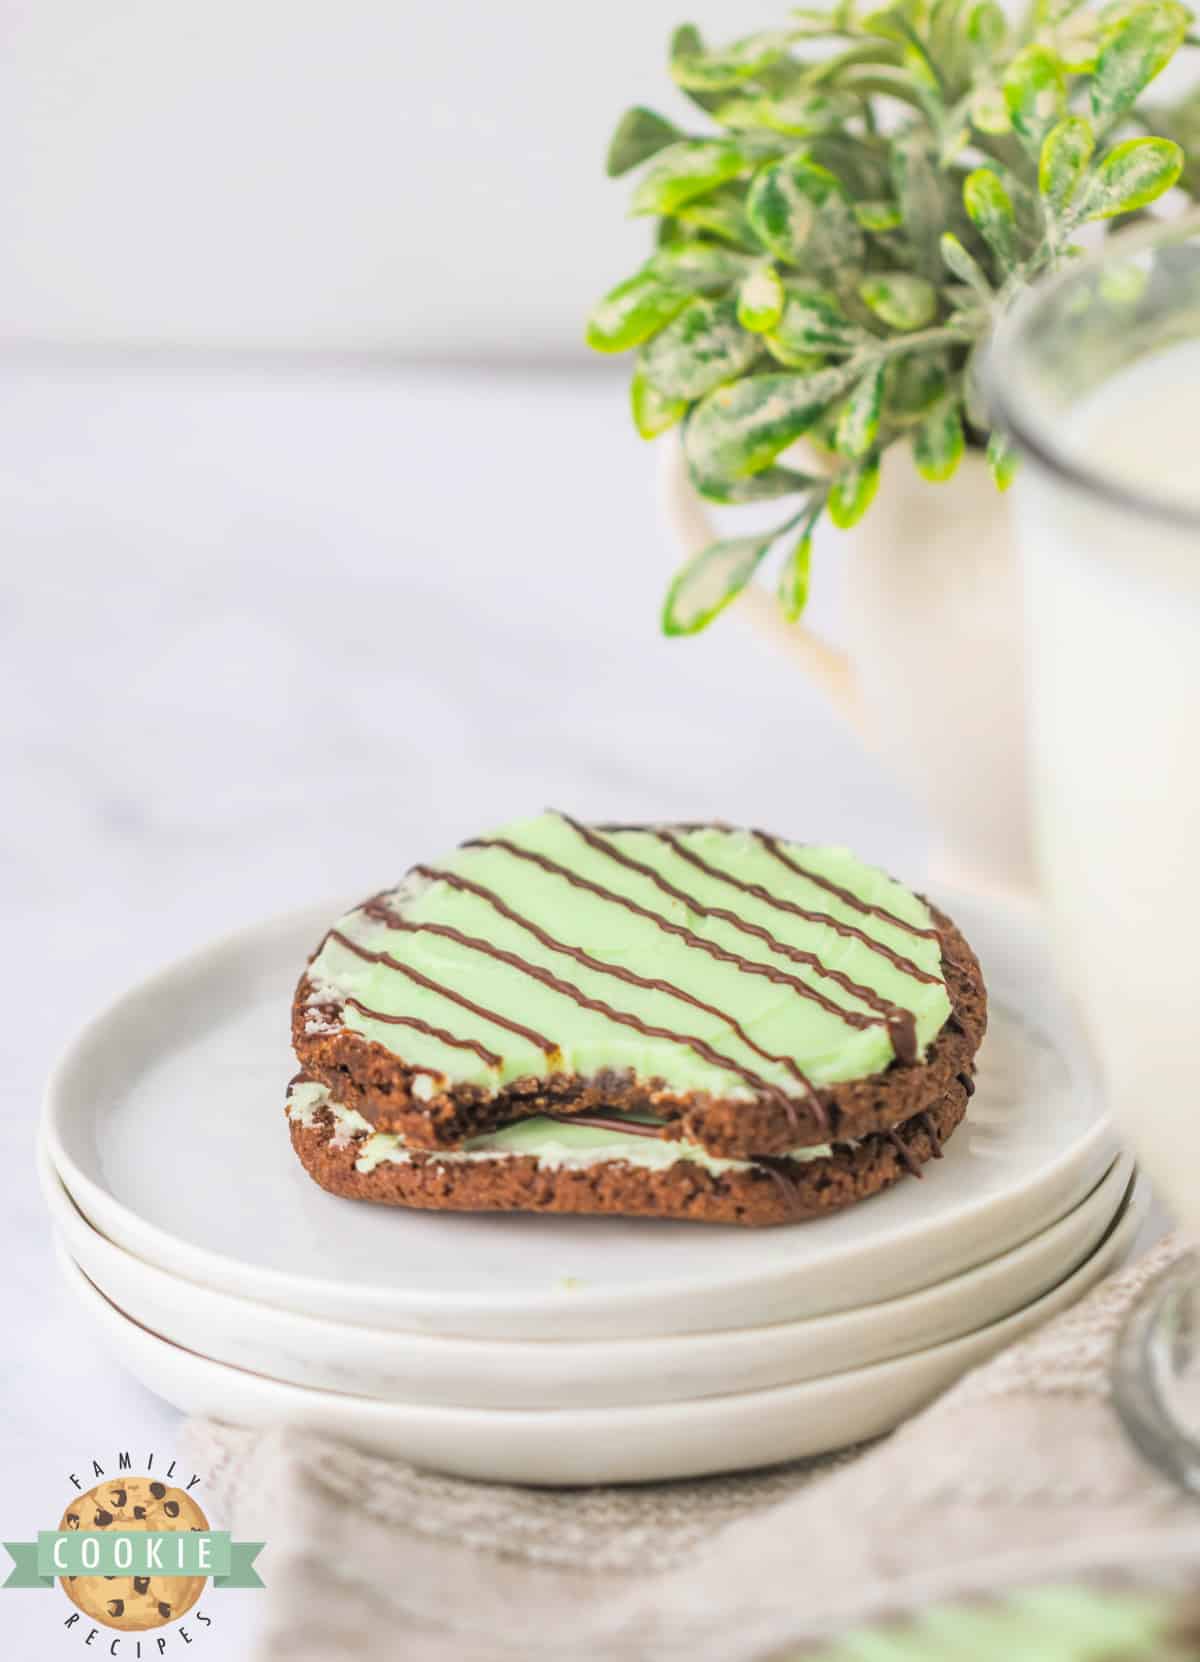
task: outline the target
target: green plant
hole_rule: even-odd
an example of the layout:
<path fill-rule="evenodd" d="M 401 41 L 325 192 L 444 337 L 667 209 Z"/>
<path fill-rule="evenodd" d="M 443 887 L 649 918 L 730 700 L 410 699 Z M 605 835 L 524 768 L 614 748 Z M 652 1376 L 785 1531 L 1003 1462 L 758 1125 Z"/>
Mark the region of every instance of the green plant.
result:
<path fill-rule="evenodd" d="M 1199 1662 L 1200 1638 L 1194 1600 L 1155 1593 L 1115 1592 L 1097 1587 L 1063 1585 L 1009 1592 L 987 1599 L 931 1606 L 913 1613 L 911 1619 L 855 1632 L 841 1640 L 780 1655 L 776 1662 Z"/>
<path fill-rule="evenodd" d="M 769 530 L 714 542 L 676 574 L 664 606 L 664 631 L 683 635 L 704 628 L 747 584 L 772 547 L 785 546 L 778 593 L 786 616 L 796 618 L 806 602 L 812 531 L 822 514 L 845 529 L 866 513 L 878 486 L 882 452 L 906 438 L 919 471 L 932 483 L 950 478 L 969 444 L 984 447 L 998 486 L 1008 486 L 1016 461 L 1002 435 L 990 432 L 979 386 L 980 353 L 997 313 L 1038 276 L 1075 252 L 1074 237 L 1083 222 L 1139 212 L 1179 180 L 1186 156 L 1175 138 L 1148 136 L 1140 96 L 1188 38 L 1193 14 L 1177 0 L 1118 0 L 1092 12 L 1073 0 L 1038 0 L 1029 21 L 1011 33 L 998 0 L 908 0 L 862 13 L 851 0 L 836 0 L 830 10 L 799 8 L 791 25 L 709 48 L 691 24 L 677 29 L 670 47 L 671 76 L 711 126 L 696 134 L 641 106 L 623 116 L 608 151 L 610 176 L 639 169 L 632 212 L 657 219 L 656 250 L 642 267 L 592 310 L 587 339 L 599 352 L 637 351 L 630 396 L 636 429 L 648 439 L 678 425 L 694 486 L 718 504 L 791 497 L 789 517 Z M 1200 136 L 1200 106 L 1195 99 L 1158 115 L 1168 132 Z M 804 436 L 814 463 L 798 469 L 784 453 Z"/>

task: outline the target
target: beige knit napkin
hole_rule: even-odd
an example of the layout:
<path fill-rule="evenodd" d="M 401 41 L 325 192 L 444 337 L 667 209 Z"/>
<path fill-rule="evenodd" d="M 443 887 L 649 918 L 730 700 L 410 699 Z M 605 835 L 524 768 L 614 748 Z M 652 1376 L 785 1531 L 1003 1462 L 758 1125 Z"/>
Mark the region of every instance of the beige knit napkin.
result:
<path fill-rule="evenodd" d="M 1145 1466 L 1126 1441 L 1108 1400 L 1108 1364 L 1114 1332 L 1134 1296 L 1183 1249 L 1169 1240 L 1040 1332 L 967 1376 L 924 1414 L 869 1450 L 752 1475 L 630 1488 L 541 1492 L 446 1478 L 287 1431 L 249 1432 L 197 1421 L 188 1428 L 190 1459 L 210 1474 L 222 1517 L 238 1536 L 268 1542 L 257 1564 L 267 1584 L 264 1630 L 256 1662 L 392 1662 L 562 1662 L 750 1662 L 879 1616 L 946 1597 L 1087 1574 L 1132 1576 L 1145 1584 L 1196 1584 L 1200 1577 L 1200 1509 Z"/>

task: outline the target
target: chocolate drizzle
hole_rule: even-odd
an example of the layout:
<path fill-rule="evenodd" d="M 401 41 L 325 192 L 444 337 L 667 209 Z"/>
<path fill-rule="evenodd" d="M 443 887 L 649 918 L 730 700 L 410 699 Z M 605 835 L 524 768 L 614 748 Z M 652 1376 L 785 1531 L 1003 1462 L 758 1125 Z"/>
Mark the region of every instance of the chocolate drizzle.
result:
<path fill-rule="evenodd" d="M 729 963 L 743 973 L 761 976 L 774 984 L 789 986 L 802 996 L 813 997 L 813 989 L 798 977 L 776 967 L 730 951 L 617 892 L 600 885 L 536 851 L 523 848 L 504 838 L 483 838 L 470 840 L 463 847 L 498 848 L 516 857 L 530 862 L 578 887 L 619 905 L 653 923 L 662 930 L 681 939 L 689 946 L 705 952 L 716 960 Z M 872 1018 L 845 1011 L 835 1005 L 833 1009 L 859 1027 L 875 1025 Z"/>
<path fill-rule="evenodd" d="M 806 908 L 773 893 L 760 884 L 745 881 L 714 865 L 683 845 L 673 832 L 664 828 L 655 830 L 651 833 L 665 843 L 680 857 L 707 875 L 724 882 L 772 907 L 827 928 L 844 937 L 856 940 L 883 956 L 904 973 L 927 984 L 941 985 L 941 977 L 923 970 L 911 960 L 856 926 L 845 922 L 826 912 Z"/>
<path fill-rule="evenodd" d="M 434 1038 L 451 1047 L 470 1049 L 489 1067 L 499 1068 L 504 1058 L 473 1039 L 459 1037 L 444 1029 L 432 1025 L 417 1017 L 389 1014 L 371 1009 L 355 996 L 348 995 L 343 1002 L 370 1019 L 408 1027 Z M 335 935 L 341 944 L 349 944 L 346 937 L 335 931 Z M 425 1069 L 413 1069 L 419 1072 L 431 1072 Z"/>
<path fill-rule="evenodd" d="M 902 1165 L 909 1174 L 919 1180 L 923 1178 L 923 1172 L 920 1165 L 894 1129 L 888 1129 L 882 1134 L 892 1145 Z"/>
<path fill-rule="evenodd" d="M 555 859 L 501 837 L 474 838 L 463 847 L 500 850 L 634 915 L 719 962 L 791 990 L 857 1031 L 885 1025 L 898 1061 L 911 1064 L 919 1057 L 915 1014 L 828 963 L 815 952 L 791 944 L 757 922 L 723 906 L 707 904 L 613 842 L 601 831 L 634 830 L 655 836 L 673 855 L 707 876 L 779 912 L 794 916 L 866 946 L 916 981 L 937 986 L 945 982 L 863 928 L 722 869 L 683 844 L 678 833 L 692 827 L 642 826 L 592 828 L 564 814 L 557 816 L 594 852 L 644 879 L 690 916 L 719 921 L 844 991 L 863 1008 L 847 1008 L 812 981 L 757 957 L 747 957 Z M 686 1047 L 715 1068 L 738 1077 L 758 1095 L 777 1100 L 797 1127 L 797 1101 L 787 1091 L 697 1034 L 654 1023 L 591 994 L 539 962 L 446 923 L 406 916 L 403 897 L 380 895 L 361 907 L 362 915 L 393 930 L 437 936 L 502 963 L 584 1008 L 645 1036 Z M 750 1053 L 792 1075 L 821 1130 L 829 1130 L 828 1114 L 819 1092 L 794 1057 L 766 1050 L 734 1015 L 676 983 L 601 958 L 557 936 L 507 902 L 502 894 L 454 871 L 420 864 L 414 874 L 478 899 L 552 953 L 560 954 L 594 973 L 686 1003 L 719 1021 Z M 552 1070 L 564 1066 L 559 1042 L 475 1001 L 386 951 L 369 949 L 336 928 L 326 936 L 362 959 L 400 973 L 419 986 L 536 1045 Z M 751 834 L 783 866 L 866 915 L 872 915 L 920 937 L 939 939 L 938 931 L 915 926 L 797 863 L 775 838 L 758 830 Z M 367 1018 L 410 1028 L 446 1045 L 474 1052 L 489 1068 L 502 1069 L 504 1058 L 474 1037 L 457 1035 L 414 1016 L 389 1014 L 348 995 L 343 1002 Z M 657 1135 L 653 1130 L 616 1120 L 609 1126 L 636 1135 Z M 916 1169 L 901 1144 L 896 1145 L 909 1170 Z M 583 1115 L 576 1123 L 602 1123 Z"/>
<path fill-rule="evenodd" d="M 579 1124 L 662 1141 L 664 1126 L 652 1125 L 618 1116 L 587 1114 L 572 1115 L 557 1113 L 547 1113 L 542 1116 L 566 1124 Z M 791 1172 L 789 1160 L 783 1156 L 760 1155 L 748 1158 L 745 1163 L 759 1171 L 774 1183 L 789 1205 L 795 1205 L 799 1197 L 799 1189 Z"/>
<path fill-rule="evenodd" d="M 722 881 L 770 906 L 830 929 L 843 937 L 858 940 L 885 957 L 904 973 L 927 984 L 942 985 L 942 978 L 923 970 L 909 959 L 855 926 L 847 924 L 827 913 L 808 909 L 773 894 L 760 884 L 745 881 L 715 866 L 681 844 L 673 833 L 664 828 L 652 832 L 681 858 L 707 875 Z M 897 1058 L 904 1061 L 915 1061 L 918 1052 L 915 1022 L 912 1013 L 876 995 L 872 989 L 861 986 L 842 973 L 826 966 L 814 954 L 814 963 L 821 972 L 870 1006 L 886 1014 Z"/>
<path fill-rule="evenodd" d="M 666 1122 L 649 1123 L 618 1115 L 604 1115 L 588 1113 L 569 1114 L 547 1110 L 539 1110 L 539 1114 L 523 1118 L 547 1118 L 566 1125 L 581 1125 L 636 1136 L 641 1136 L 655 1140 L 664 1140 L 663 1133 L 666 1127 Z M 523 1123 L 519 1120 L 510 1123 Z"/>
<path fill-rule="evenodd" d="M 752 829 L 750 833 L 778 860 L 792 872 L 814 885 L 823 889 L 863 915 L 875 916 L 916 937 L 940 941 L 939 932 L 934 928 L 916 925 L 900 917 L 886 908 L 864 900 L 845 887 L 802 865 L 784 852 L 781 839 L 759 829 Z M 644 832 L 660 835 L 665 831 L 684 832 L 710 830 L 732 833 L 739 828 L 719 821 L 676 822 L 669 827 L 645 823 L 626 823 L 610 822 L 599 825 L 598 830 L 608 832 Z"/>
<path fill-rule="evenodd" d="M 660 890 L 698 915 L 715 918 L 764 941 L 770 948 L 793 961 L 805 964 L 839 984 L 880 1013 L 876 1016 L 867 1016 L 844 1008 L 807 983 L 799 982 L 806 996 L 853 1027 L 863 1028 L 875 1025 L 891 1025 L 891 1016 L 910 1016 L 875 993 L 825 965 L 816 954 L 781 941 L 769 931 L 724 908 L 708 906 L 672 884 L 652 867 L 617 848 L 586 826 L 562 813 L 561 818 L 595 850 L 652 881 Z M 907 1036 L 907 1024 L 897 1035 L 901 1043 Z M 913 1054 L 900 1059 L 911 1060 L 915 1058 L 915 1024 Z"/>
<path fill-rule="evenodd" d="M 498 1129 L 502 1130 L 537 1119 L 547 1119 L 566 1126 L 583 1126 L 651 1140 L 672 1142 L 669 1122 L 639 1119 L 619 1114 L 573 1113 L 539 1109 L 536 1113 L 518 1116 Z M 751 1167 L 772 1181 L 791 1206 L 799 1200 L 800 1189 L 795 1177 L 794 1161 L 786 1155 L 753 1155 L 732 1163 Z M 924 1175 L 920 1164 L 894 1128 L 877 1135 L 890 1142 L 905 1170 L 920 1181 Z M 910 1122 L 923 1124 L 931 1144 L 931 1156 L 937 1160 L 943 1157 L 942 1141 L 933 1114 L 923 1111 Z"/>
<path fill-rule="evenodd" d="M 550 950 L 562 953 L 598 973 L 610 975 L 631 985 L 665 993 L 712 1015 L 727 1025 L 748 1048 L 767 1061 L 787 1068 L 805 1091 L 814 1092 L 811 1082 L 792 1058 L 767 1051 L 749 1035 L 735 1017 L 667 980 L 643 976 L 623 966 L 598 959 L 584 950 L 558 940 L 537 924 L 512 908 L 494 891 L 454 872 L 422 865 L 412 868 L 420 875 L 482 899 L 502 916 L 525 930 Z M 380 915 L 380 902 L 368 902 L 363 909 L 374 918 Z M 383 915 L 387 917 L 387 907 L 382 907 Z"/>
<path fill-rule="evenodd" d="M 766 832 L 755 829 L 752 833 L 777 860 L 794 873 L 820 887 L 864 915 L 871 915 L 917 937 L 941 940 L 936 928 L 919 926 L 901 918 L 886 908 L 864 900 L 848 889 L 801 865 L 784 852 L 779 839 Z"/>
<path fill-rule="evenodd" d="M 552 972 L 482 938 L 469 935 L 448 924 L 407 919 L 376 902 L 368 902 L 365 911 L 391 928 L 411 933 L 429 933 L 449 940 L 502 962 L 569 998 L 579 1006 L 603 1015 L 617 1024 L 628 1027 L 648 1037 L 655 1037 L 686 1046 L 717 1068 L 736 1074 L 756 1091 L 779 1100 L 790 1108 L 790 1101 L 785 1092 L 759 1074 L 717 1051 L 702 1038 L 645 1022 L 631 1012 L 620 1010 L 599 999 L 594 998 Z M 407 967 L 386 953 L 370 954 L 378 963 L 407 971 Z M 504 1019 L 480 1009 L 484 1017 L 504 1023 Z M 346 938 L 333 931 L 333 936 L 345 942 Z"/>
<path fill-rule="evenodd" d="M 482 1006 L 385 953 L 373 951 L 362 946 L 336 928 L 329 931 L 327 939 L 332 939 L 365 961 L 381 964 L 406 976 L 418 984 L 471 1011 L 482 1018 L 526 1038 L 540 1049 L 552 1061 L 562 1053 L 557 1043 L 536 1031 Z M 359 1004 L 359 1011 L 370 1019 L 388 1021 L 390 1016 Z"/>

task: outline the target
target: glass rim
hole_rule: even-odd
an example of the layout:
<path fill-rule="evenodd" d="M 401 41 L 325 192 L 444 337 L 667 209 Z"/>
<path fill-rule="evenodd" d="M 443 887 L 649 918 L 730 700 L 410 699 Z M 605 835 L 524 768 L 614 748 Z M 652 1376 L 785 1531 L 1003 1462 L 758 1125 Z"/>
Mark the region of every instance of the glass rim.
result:
<path fill-rule="evenodd" d="M 1020 363 L 1027 327 L 1039 310 L 1064 289 L 1089 272 L 1142 251 L 1200 235 L 1200 209 L 1171 220 L 1120 232 L 1092 253 L 1072 261 L 1022 295 L 995 328 L 985 355 L 983 384 L 995 424 L 1015 441 L 1019 449 L 1051 474 L 1122 509 L 1151 516 L 1172 525 L 1200 531 L 1200 507 L 1158 496 L 1136 486 L 1118 483 L 1067 448 L 1021 393 L 1019 371 L 1009 371 L 1003 361 Z"/>

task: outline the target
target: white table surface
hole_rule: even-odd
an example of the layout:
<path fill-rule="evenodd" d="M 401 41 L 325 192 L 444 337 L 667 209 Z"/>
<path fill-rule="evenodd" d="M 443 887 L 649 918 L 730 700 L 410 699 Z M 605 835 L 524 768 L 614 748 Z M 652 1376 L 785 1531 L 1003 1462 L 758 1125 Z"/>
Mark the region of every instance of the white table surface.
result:
<path fill-rule="evenodd" d="M 80 1022 L 128 982 L 220 930 L 315 898 L 385 884 L 408 864 L 490 824 L 554 803 L 588 817 L 738 817 L 811 840 L 842 840 L 904 875 L 921 875 L 929 831 L 913 802 L 842 731 L 815 692 L 732 617 L 694 642 L 665 642 L 656 621 L 670 555 L 655 517 L 653 453 L 632 434 L 617 377 L 302 369 L 35 366 L 10 364 L 0 381 L 0 528 L 3 568 L 1 727 L 7 802 L 0 823 L 7 918 L 0 1255 L 7 1271 L 0 1447 L 5 1476 L 0 1535 L 19 1539 L 55 1523 L 72 1473 L 128 1447 L 171 1453 L 179 1417 L 99 1354 L 55 1276 L 31 1162 L 39 1092 L 53 1056 Z M 41 1592 L 0 1597 L 5 1655 L 54 1658 L 82 1647 Z M 201 1653 L 237 1660 L 255 1623 L 253 1594 L 210 1599 L 224 1632 Z M 835 533 L 815 562 L 816 612 L 836 628 L 839 553 Z"/>

